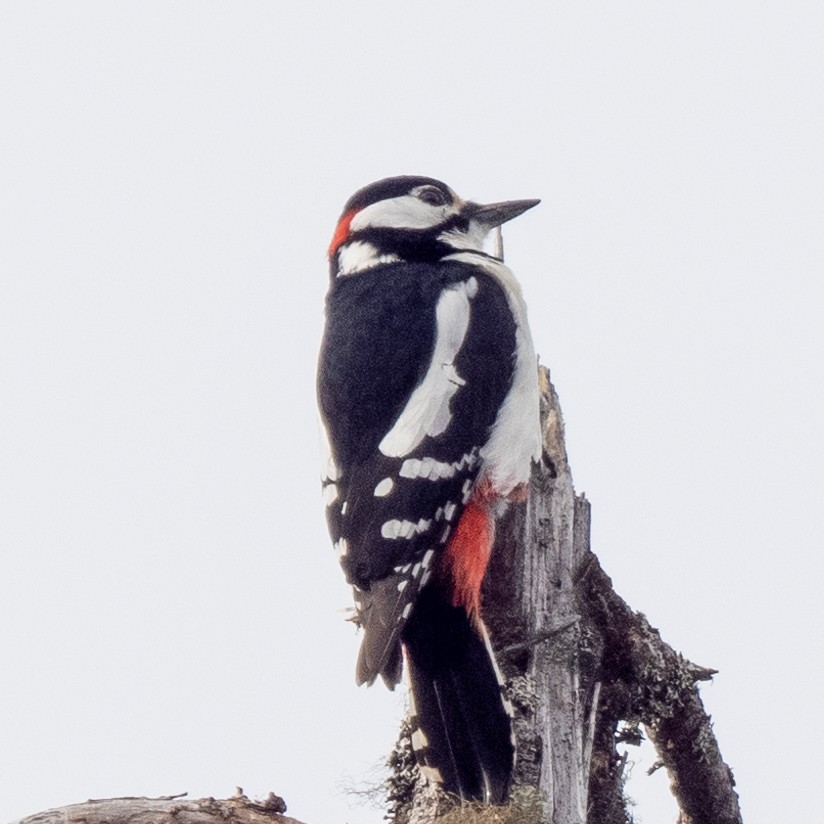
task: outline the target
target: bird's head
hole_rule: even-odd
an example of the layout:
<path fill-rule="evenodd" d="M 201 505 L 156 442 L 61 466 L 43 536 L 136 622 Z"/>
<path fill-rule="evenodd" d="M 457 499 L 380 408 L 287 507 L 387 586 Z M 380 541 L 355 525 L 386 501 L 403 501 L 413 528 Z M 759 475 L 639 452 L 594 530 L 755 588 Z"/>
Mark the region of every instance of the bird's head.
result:
<path fill-rule="evenodd" d="M 381 264 L 403 261 L 436 261 L 447 255 L 463 250 L 483 251 L 484 240 L 491 230 L 536 205 L 539 200 L 517 200 L 483 205 L 463 200 L 446 184 L 432 178 L 415 176 L 400 176 L 381 180 L 358 191 L 348 201 L 338 222 L 329 250 L 332 277 L 354 274 Z"/>

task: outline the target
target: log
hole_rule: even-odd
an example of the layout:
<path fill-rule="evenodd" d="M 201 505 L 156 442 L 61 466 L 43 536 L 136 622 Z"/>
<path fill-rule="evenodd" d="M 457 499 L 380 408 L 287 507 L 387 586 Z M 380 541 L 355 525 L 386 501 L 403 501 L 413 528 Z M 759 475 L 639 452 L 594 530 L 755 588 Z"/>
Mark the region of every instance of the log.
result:
<path fill-rule="evenodd" d="M 282 798 L 272 793 L 263 801 L 254 801 L 248 798 L 239 790 L 235 796 L 221 800 L 210 798 L 191 800 L 182 795 L 155 798 L 141 797 L 130 797 L 94 800 L 41 812 L 16 821 L 11 824 L 224 824 L 229 821 L 235 824 L 302 824 L 297 820 L 284 815 L 286 806 Z"/>

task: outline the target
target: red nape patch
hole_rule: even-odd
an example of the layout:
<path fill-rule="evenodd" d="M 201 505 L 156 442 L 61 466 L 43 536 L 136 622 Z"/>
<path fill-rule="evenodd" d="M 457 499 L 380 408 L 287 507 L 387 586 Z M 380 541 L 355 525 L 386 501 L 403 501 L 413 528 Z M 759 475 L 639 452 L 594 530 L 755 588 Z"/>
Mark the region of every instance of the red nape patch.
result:
<path fill-rule="evenodd" d="M 345 242 L 349 235 L 350 225 L 358 210 L 352 209 L 344 214 L 341 218 L 338 223 L 328 250 L 328 255 L 330 259 L 335 255 L 339 247 Z"/>
<path fill-rule="evenodd" d="M 464 606 L 471 617 L 479 618 L 481 587 L 490 556 L 495 533 L 493 516 L 489 508 L 488 500 L 482 491 L 480 495 L 476 493 L 466 506 L 457 525 L 456 530 L 439 560 L 440 578 L 451 587 L 451 601 L 453 606 Z"/>

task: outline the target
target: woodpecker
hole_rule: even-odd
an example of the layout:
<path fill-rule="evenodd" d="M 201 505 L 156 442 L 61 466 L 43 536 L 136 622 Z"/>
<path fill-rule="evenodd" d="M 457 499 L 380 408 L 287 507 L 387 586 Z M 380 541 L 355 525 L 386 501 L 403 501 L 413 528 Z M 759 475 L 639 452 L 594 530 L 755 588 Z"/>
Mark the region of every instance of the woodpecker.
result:
<path fill-rule="evenodd" d="M 372 684 L 379 675 L 391 690 L 400 680 L 404 657 L 410 681 L 414 748 L 425 773 L 461 798 L 500 803 L 506 799 L 514 761 L 509 705 L 502 694 L 501 678 L 480 613 L 480 592 L 494 538 L 495 521 L 511 501 L 525 500 L 532 463 L 541 457 L 537 364 L 520 285 L 501 259 L 483 250 L 489 231 L 538 204 L 538 199 L 482 204 L 463 200 L 445 184 L 429 177 L 403 176 L 381 180 L 356 192 L 345 205 L 329 247 L 330 279 L 318 372 L 318 393 L 323 444 L 323 492 L 330 534 L 348 582 L 353 586 L 356 618 L 364 633 L 356 669 L 357 684 Z"/>

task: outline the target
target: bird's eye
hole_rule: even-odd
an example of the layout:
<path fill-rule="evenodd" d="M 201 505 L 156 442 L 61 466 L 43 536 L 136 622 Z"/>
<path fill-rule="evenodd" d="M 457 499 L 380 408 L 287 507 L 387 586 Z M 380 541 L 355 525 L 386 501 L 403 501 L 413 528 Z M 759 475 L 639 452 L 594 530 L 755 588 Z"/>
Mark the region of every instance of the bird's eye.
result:
<path fill-rule="evenodd" d="M 445 194 L 439 189 L 431 186 L 423 188 L 417 193 L 419 198 L 424 202 L 430 205 L 437 206 L 445 205 L 447 201 Z"/>

